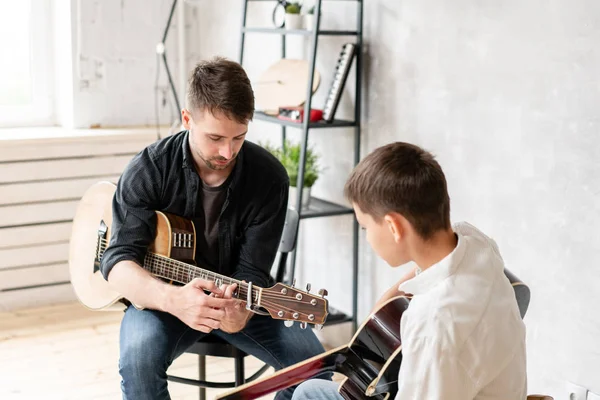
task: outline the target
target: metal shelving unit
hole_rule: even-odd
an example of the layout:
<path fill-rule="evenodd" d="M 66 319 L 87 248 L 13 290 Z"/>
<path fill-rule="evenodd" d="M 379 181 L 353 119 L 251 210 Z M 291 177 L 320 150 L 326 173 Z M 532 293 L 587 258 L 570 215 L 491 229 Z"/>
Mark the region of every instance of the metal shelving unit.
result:
<path fill-rule="evenodd" d="M 350 36 L 355 38 L 356 49 L 355 60 L 355 83 L 356 97 L 353 121 L 335 119 L 331 122 L 309 122 L 308 118 L 304 118 L 302 122 L 285 121 L 260 112 L 255 112 L 254 119 L 277 124 L 281 126 L 282 141 L 285 141 L 287 127 L 293 127 L 301 129 L 302 133 L 300 164 L 301 168 L 298 174 L 296 207 L 300 212 L 301 219 L 348 215 L 353 215 L 353 209 L 321 199 L 311 197 L 309 209 L 302 209 L 302 190 L 304 179 L 306 159 L 306 151 L 308 144 L 310 130 L 328 128 L 354 128 L 354 166 L 360 161 L 361 103 L 362 44 L 363 0 L 348 0 L 356 3 L 357 11 L 357 26 L 355 31 L 343 30 L 320 30 L 321 8 L 322 2 L 328 0 L 315 0 L 314 19 L 314 30 L 291 30 L 283 28 L 258 28 L 246 26 L 248 3 L 253 2 L 270 0 L 243 0 L 243 6 L 239 61 L 243 66 L 245 35 L 255 33 L 281 35 L 281 57 L 286 58 L 286 35 L 300 35 L 310 37 L 309 79 L 307 87 L 306 101 L 304 105 L 304 115 L 309 115 L 312 107 L 312 91 L 318 43 L 320 36 Z M 357 330 L 358 257 L 358 235 L 359 229 L 357 221 L 353 217 L 352 264 L 352 316 L 336 311 L 330 304 L 330 313 L 326 325 L 352 321 L 353 331 Z M 296 256 L 295 251 L 290 258 L 291 265 L 287 281 L 292 281 L 295 274 Z"/>

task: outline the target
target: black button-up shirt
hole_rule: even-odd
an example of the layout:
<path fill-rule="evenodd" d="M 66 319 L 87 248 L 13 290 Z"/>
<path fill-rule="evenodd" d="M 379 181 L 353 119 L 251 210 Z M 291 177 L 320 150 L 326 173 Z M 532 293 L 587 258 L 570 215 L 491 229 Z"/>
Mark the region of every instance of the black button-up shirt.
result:
<path fill-rule="evenodd" d="M 263 148 L 246 140 L 237 157 L 218 224 L 219 254 L 219 264 L 217 268 L 200 267 L 240 280 L 244 280 L 265 287 L 273 283 L 270 273 L 277 251 L 284 226 L 287 209 L 289 188 L 289 178 L 286 171 L 278 160 Z M 100 268 L 105 280 L 115 264 L 123 260 L 130 260 L 142 265 L 148 246 L 154 239 L 156 228 L 156 211 L 162 211 L 193 220 L 195 216 L 202 185 L 189 149 L 188 131 L 183 131 L 149 145 L 132 159 L 120 177 L 112 204 L 113 212 L 112 228 L 109 246 L 103 256 Z"/>

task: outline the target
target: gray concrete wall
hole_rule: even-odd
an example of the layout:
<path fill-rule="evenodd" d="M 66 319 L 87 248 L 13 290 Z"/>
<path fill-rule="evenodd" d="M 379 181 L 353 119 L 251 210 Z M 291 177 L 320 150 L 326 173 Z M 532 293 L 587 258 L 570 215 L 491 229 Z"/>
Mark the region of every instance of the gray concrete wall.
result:
<path fill-rule="evenodd" d="M 600 293 L 600 271 L 598 267 L 600 212 L 600 181 L 597 164 L 600 92 L 600 4 L 595 0 L 502 1 L 406 1 L 372 0 L 365 2 L 365 45 L 363 155 L 380 145 L 397 140 L 413 142 L 435 153 L 448 176 L 454 221 L 469 220 L 497 240 L 508 267 L 529 285 L 533 296 L 527 319 L 530 393 L 543 392 L 562 399 L 566 381 L 573 381 L 600 393 Z M 141 123 L 153 120 L 152 88 L 154 76 L 154 57 L 143 50 L 153 47 L 162 30 L 170 1 L 103 1 L 104 21 L 83 24 L 84 56 L 106 58 L 106 86 L 102 93 L 84 95 L 84 103 L 96 122 Z M 349 311 L 351 306 L 350 290 L 351 216 L 303 221 L 299 246 L 298 280 L 329 289 L 331 304 Z M 204 1 L 189 10 L 190 66 L 196 57 L 222 55 L 238 59 L 241 0 Z M 325 173 L 317 182 L 312 194 L 343 203 L 342 186 L 352 166 L 352 129 L 313 131 L 310 138 L 322 156 Z M 360 319 L 365 317 L 379 294 L 403 273 L 380 262 L 363 240 L 360 252 Z M 247 39 L 245 65 L 252 79 L 279 57 L 279 37 L 258 34 Z M 318 53 L 318 68 L 324 80 L 314 99 L 315 106 L 322 106 L 337 54 L 346 38 L 322 38 Z M 354 28 L 354 2 L 324 2 L 323 26 L 333 29 Z M 279 140 L 279 131 L 268 123 L 252 123 L 249 140 Z M 248 10 L 251 25 L 269 24 L 271 4 L 258 2 Z M 349 81 L 338 116 L 351 118 L 354 101 L 354 84 Z M 307 40 L 291 37 L 288 41 L 289 57 L 305 57 Z M 81 1 L 88 12 L 101 2 Z"/>

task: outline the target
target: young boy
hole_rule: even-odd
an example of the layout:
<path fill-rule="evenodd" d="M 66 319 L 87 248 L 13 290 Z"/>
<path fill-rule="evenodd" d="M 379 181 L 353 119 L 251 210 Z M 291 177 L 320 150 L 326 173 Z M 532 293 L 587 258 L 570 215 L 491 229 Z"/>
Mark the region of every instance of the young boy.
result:
<path fill-rule="evenodd" d="M 506 400 L 526 399 L 526 365 L 525 328 L 520 316 L 513 288 L 504 274 L 504 265 L 495 242 L 473 226 L 466 223 L 450 224 L 450 204 L 445 177 L 440 166 L 431 154 L 414 145 L 398 142 L 378 148 L 359 163 L 346 183 L 345 194 L 352 203 L 359 223 L 366 232 L 367 240 L 377 254 L 393 267 L 412 261 L 417 265 L 378 301 L 378 305 L 393 297 L 406 293 L 413 295 L 410 306 L 401 318 L 402 357 L 396 400 L 465 400 L 469 399 Z M 296 389 L 293 400 L 326 400 L 341 399 L 337 383 L 315 379 L 304 382 Z"/>

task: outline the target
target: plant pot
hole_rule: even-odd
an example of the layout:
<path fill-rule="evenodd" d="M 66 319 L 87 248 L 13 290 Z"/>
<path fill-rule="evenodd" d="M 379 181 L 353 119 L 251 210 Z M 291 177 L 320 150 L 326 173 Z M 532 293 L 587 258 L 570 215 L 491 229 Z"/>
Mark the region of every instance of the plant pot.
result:
<path fill-rule="evenodd" d="M 303 187 L 302 192 L 302 209 L 307 209 L 310 203 L 311 189 L 310 187 Z M 297 204 L 297 197 L 298 195 L 297 188 L 293 186 L 290 186 L 289 194 L 289 198 L 288 205 L 295 208 Z"/>
<path fill-rule="evenodd" d="M 304 22 L 304 29 L 309 30 L 313 30 L 314 24 L 314 15 L 312 14 L 307 14 L 303 16 Z"/>
<path fill-rule="evenodd" d="M 286 13 L 285 16 L 285 28 L 289 30 L 295 30 L 302 29 L 302 21 L 303 23 L 302 15 L 298 14 L 294 14 Z"/>

